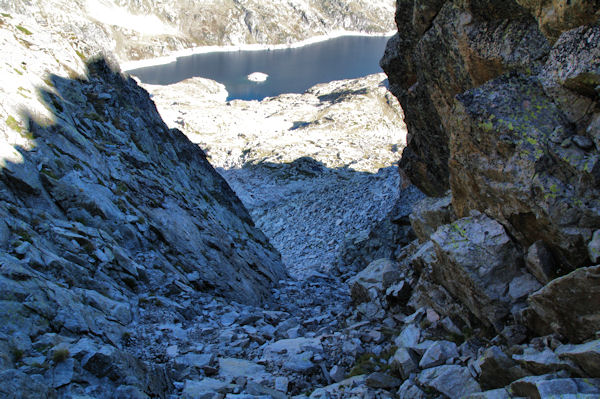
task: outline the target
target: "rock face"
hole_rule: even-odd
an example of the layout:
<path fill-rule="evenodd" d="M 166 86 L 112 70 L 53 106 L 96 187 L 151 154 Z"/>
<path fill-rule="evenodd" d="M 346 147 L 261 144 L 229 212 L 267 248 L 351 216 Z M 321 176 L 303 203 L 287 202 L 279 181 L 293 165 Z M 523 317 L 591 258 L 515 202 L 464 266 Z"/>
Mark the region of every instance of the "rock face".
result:
<path fill-rule="evenodd" d="M 99 51 L 111 51 L 122 61 L 143 59 L 166 55 L 173 51 L 208 45 L 277 44 L 286 44 L 338 31 L 357 31 L 367 33 L 383 33 L 393 30 L 393 0 L 361 1 L 342 0 L 301 2 L 296 1 L 268 2 L 255 0 L 235 1 L 211 1 L 192 2 L 180 0 L 156 1 L 113 0 L 109 1 L 84 0 L 68 1 L 64 0 L 42 1 L 2 0 L 0 6 L 4 13 L 29 15 L 52 22 L 47 28 L 69 39 L 76 48 L 87 57 Z"/>
<path fill-rule="evenodd" d="M 450 155 L 449 143 L 450 125 L 455 96 L 509 70 L 523 70 L 539 68 L 550 48 L 546 40 L 537 28 L 535 20 L 523 9 L 512 1 L 499 4 L 492 2 L 425 1 L 402 0 L 398 2 L 396 21 L 400 31 L 389 43 L 381 63 L 390 80 L 390 90 L 399 98 L 405 113 L 409 133 L 408 140 L 409 144 L 403 155 L 400 165 L 416 185 L 429 195 L 442 196 L 449 187 L 449 172 L 447 163 Z M 428 13 L 420 13 L 423 8 L 427 9 Z"/>
<path fill-rule="evenodd" d="M 395 342 L 400 347 L 392 365 L 406 380 L 398 392 L 399 397 L 427 397 L 440 393 L 451 397 L 504 398 L 513 395 L 539 398 L 566 395 L 598 395 L 597 358 L 599 308 L 598 277 L 600 214 L 598 123 L 600 112 L 600 34 L 598 2 L 520 1 L 478 1 L 398 0 L 396 18 L 399 33 L 390 40 L 381 63 L 389 78 L 390 88 L 403 106 L 408 133 L 400 168 L 429 197 L 415 205 L 409 220 L 419 240 L 397 251 L 395 259 L 404 273 L 400 280 L 410 286 L 411 298 L 402 304 L 404 330 Z M 459 336 L 465 340 L 457 349 L 459 357 L 440 356 L 442 343 Z M 453 382 L 463 379 L 463 384 L 453 385 L 443 375 L 451 369 Z M 470 387 L 469 392 L 451 393 L 448 389 Z M 473 376 L 478 385 L 467 382 Z M 480 388 L 493 390 L 478 393 Z M 449 357 L 447 365 L 439 363 Z"/>

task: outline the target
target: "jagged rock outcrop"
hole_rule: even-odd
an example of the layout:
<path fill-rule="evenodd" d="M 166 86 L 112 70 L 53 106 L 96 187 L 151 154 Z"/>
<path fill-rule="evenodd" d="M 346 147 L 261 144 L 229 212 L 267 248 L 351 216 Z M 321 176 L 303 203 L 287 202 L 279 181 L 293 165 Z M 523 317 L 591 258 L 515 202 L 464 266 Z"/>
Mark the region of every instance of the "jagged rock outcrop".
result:
<path fill-rule="evenodd" d="M 380 65 L 390 78 L 390 89 L 399 99 L 405 113 L 409 132 L 407 149 L 404 151 L 400 166 L 417 186 L 428 195 L 442 196 L 449 187 L 449 173 L 447 163 L 450 155 L 449 142 L 450 125 L 455 96 L 509 70 L 534 70 L 540 67 L 550 48 L 545 38 L 538 30 L 536 22 L 526 11 L 512 1 L 500 4 L 495 2 L 417 1 L 403 0 L 398 2 L 396 21 L 400 31 L 389 43 Z M 419 13 L 423 4 L 427 4 L 430 18 L 421 22 L 415 15 L 426 16 Z"/>
<path fill-rule="evenodd" d="M 49 1 L 2 0 L 0 4 L 3 13 L 29 15 L 48 22 L 47 29 L 67 39 L 82 55 L 89 56 L 101 51 L 112 51 L 120 61 L 136 60 L 164 56 L 175 51 L 208 45 L 287 44 L 338 31 L 357 31 L 367 33 L 384 33 L 393 30 L 393 22 L 390 17 L 393 13 L 393 0 L 364 1 L 349 1 L 345 0 L 300 2 L 296 1 L 270 2 L 253 0 L 235 1 L 194 1 L 172 0 L 157 2 L 150 0 L 112 0 L 108 1 L 92 0 L 57 0 Z"/>
<path fill-rule="evenodd" d="M 399 33 L 390 40 L 381 64 L 390 78 L 390 89 L 402 103 L 408 130 L 407 145 L 400 163 L 404 175 L 431 197 L 415 205 L 409 219 L 420 241 L 404 248 L 404 257 L 396 258 L 403 270 L 411 270 L 412 298 L 404 305 L 407 315 L 401 341 L 418 356 L 441 340 L 461 336 L 466 340 L 459 348 L 461 359 L 452 363 L 457 367 L 465 366 L 487 392 L 469 394 L 469 398 L 507 397 L 511 394 L 530 397 L 550 397 L 554 395 L 599 395 L 596 367 L 590 367 L 597 355 L 598 319 L 598 240 L 600 225 L 598 118 L 600 107 L 600 35 L 598 2 L 509 1 L 505 2 L 424 1 L 398 0 L 396 17 Z M 432 389 L 447 396 L 446 386 L 432 384 L 434 372 L 404 353 L 399 354 L 398 366 L 412 371 L 398 395 L 426 397 Z M 458 368 L 452 378 L 461 378 Z"/>

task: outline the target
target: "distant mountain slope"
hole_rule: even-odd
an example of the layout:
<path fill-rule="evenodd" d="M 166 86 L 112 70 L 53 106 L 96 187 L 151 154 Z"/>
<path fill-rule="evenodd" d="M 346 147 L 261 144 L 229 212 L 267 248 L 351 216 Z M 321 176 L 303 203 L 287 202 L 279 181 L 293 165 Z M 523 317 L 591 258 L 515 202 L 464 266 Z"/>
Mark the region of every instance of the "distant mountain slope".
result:
<path fill-rule="evenodd" d="M 391 31 L 393 27 L 394 4 L 393 0 L 289 0 L 285 1 L 231 0 L 209 0 L 205 1 L 175 0 L 0 0 L 1 12 L 32 15 L 42 24 L 47 24 L 48 29 L 63 33 L 82 54 L 89 55 L 100 50 L 113 51 L 121 61 L 142 59 L 164 55 L 172 51 L 203 45 L 235 45 L 252 43 L 269 44 L 285 44 L 341 30 L 373 33 Z"/>

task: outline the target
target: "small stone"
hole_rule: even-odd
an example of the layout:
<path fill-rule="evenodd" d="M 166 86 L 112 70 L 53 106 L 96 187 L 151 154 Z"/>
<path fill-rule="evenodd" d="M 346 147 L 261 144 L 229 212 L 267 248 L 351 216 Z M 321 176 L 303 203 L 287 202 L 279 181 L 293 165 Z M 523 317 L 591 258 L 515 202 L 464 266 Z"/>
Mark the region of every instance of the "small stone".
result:
<path fill-rule="evenodd" d="M 593 234 L 592 240 L 589 243 L 587 247 L 588 251 L 588 254 L 592 263 L 596 264 L 600 262 L 600 230 L 596 230 Z"/>
<path fill-rule="evenodd" d="M 428 397 L 415 383 L 407 379 L 400 387 L 397 392 L 398 399 L 427 399 Z"/>
<path fill-rule="evenodd" d="M 209 378 L 205 378 L 200 381 L 186 380 L 183 389 L 182 396 L 184 399 L 188 399 L 205 398 L 203 397 L 212 398 L 210 399 L 219 397 L 216 394 L 225 390 L 229 384 L 215 379 Z M 201 396 L 207 394 L 215 394 L 214 396 Z"/>
<path fill-rule="evenodd" d="M 479 385 L 473 378 L 467 368 L 456 365 L 444 365 L 424 370 L 417 378 L 418 382 L 423 386 L 432 388 L 452 398 L 459 398 L 469 394 L 482 391 Z"/>
<path fill-rule="evenodd" d="M 584 150 L 589 150 L 593 148 L 594 144 L 591 139 L 585 136 L 577 135 L 576 135 L 572 137 L 573 142 L 579 147 Z"/>
<path fill-rule="evenodd" d="M 74 373 L 74 358 L 69 358 L 57 364 L 55 368 L 52 371 L 52 388 L 58 388 L 68 384 L 72 381 Z"/>
<path fill-rule="evenodd" d="M 542 287 L 542 286 L 531 274 L 525 273 L 522 275 L 517 277 L 510 282 L 509 287 L 509 296 L 515 300 L 519 300 L 525 298 L 530 294 L 536 291 Z"/>
<path fill-rule="evenodd" d="M 266 376 L 267 374 L 264 366 L 247 360 L 234 358 L 219 358 L 219 376 L 234 378 L 239 377 L 246 377 L 250 380 L 254 380 L 258 382 L 262 381 Z"/>
<path fill-rule="evenodd" d="M 510 395 L 509 391 L 503 388 L 492 390 L 478 393 L 474 393 L 463 397 L 462 399 L 512 399 L 515 397 Z"/>
<path fill-rule="evenodd" d="M 418 370 L 418 360 L 411 350 L 406 348 L 399 348 L 395 353 L 391 360 L 391 364 L 392 368 L 398 372 L 400 376 L 404 379 L 408 378 L 414 371 Z"/>
<path fill-rule="evenodd" d="M 225 326 L 230 326 L 238 319 L 239 315 L 239 313 L 235 312 L 229 312 L 224 314 L 221 318 L 221 323 Z"/>
<path fill-rule="evenodd" d="M 167 347 L 166 352 L 167 356 L 171 357 L 175 357 L 177 356 L 179 352 L 178 347 L 177 345 L 172 345 Z"/>
<path fill-rule="evenodd" d="M 27 242 L 23 242 L 15 249 L 15 253 L 16 253 L 19 255 L 25 255 L 31 246 L 31 243 Z"/>
<path fill-rule="evenodd" d="M 417 346 L 419 342 L 421 334 L 421 330 L 415 325 L 412 324 L 408 325 L 394 341 L 397 346 L 407 348 L 413 348 Z"/>
<path fill-rule="evenodd" d="M 199 369 L 201 369 L 213 363 L 215 358 L 214 354 L 210 353 L 203 354 L 193 353 L 189 353 L 179 356 L 174 359 L 174 363 L 177 365 L 180 365 L 188 367 L 193 367 Z"/>
<path fill-rule="evenodd" d="M 445 363 L 450 359 L 459 357 L 459 355 L 456 344 L 452 342 L 448 341 L 437 341 L 427 349 L 419 363 L 419 367 L 423 369 L 429 368 L 441 365 Z"/>
<path fill-rule="evenodd" d="M 427 320 L 431 323 L 433 323 L 437 322 L 440 318 L 439 314 L 434 311 L 433 309 L 429 308 L 428 308 L 426 312 L 426 316 Z"/>
<path fill-rule="evenodd" d="M 526 262 L 526 266 L 529 272 L 533 274 L 540 283 L 546 284 L 554 278 L 556 274 L 556 265 L 553 256 L 543 241 L 540 240 L 531 245 L 527 251 Z"/>
<path fill-rule="evenodd" d="M 336 365 L 332 367 L 332 368 L 329 372 L 329 374 L 332 380 L 337 383 L 343 380 L 344 380 L 345 376 L 346 376 L 346 372 L 345 368 L 341 366 Z"/>
<path fill-rule="evenodd" d="M 276 377 L 275 382 L 275 389 L 282 392 L 287 393 L 289 385 L 289 379 L 286 377 Z"/>
<path fill-rule="evenodd" d="M 367 376 L 366 381 L 366 385 L 372 388 L 390 389 L 394 389 L 400 387 L 402 381 L 396 378 L 380 372 L 376 372 Z"/>

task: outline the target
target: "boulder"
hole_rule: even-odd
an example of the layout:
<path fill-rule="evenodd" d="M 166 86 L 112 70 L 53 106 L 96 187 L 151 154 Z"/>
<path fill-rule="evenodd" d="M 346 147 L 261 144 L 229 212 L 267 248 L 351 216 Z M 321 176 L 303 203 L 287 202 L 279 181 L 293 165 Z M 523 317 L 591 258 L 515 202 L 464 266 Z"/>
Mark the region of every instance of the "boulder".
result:
<path fill-rule="evenodd" d="M 522 354 L 515 354 L 511 357 L 525 368 L 530 371 L 535 375 L 547 374 L 557 372 L 561 370 L 565 370 L 577 373 L 577 369 L 572 362 L 567 359 L 560 359 L 558 355 L 549 348 L 539 351 L 533 348 L 526 348 Z"/>
<path fill-rule="evenodd" d="M 487 389 L 500 388 L 506 386 L 514 381 L 529 375 L 529 373 L 521 367 L 513 360 L 509 357 L 497 346 L 492 346 L 486 350 L 478 361 L 478 365 L 481 371 L 479 379 L 482 388 Z"/>
<path fill-rule="evenodd" d="M 368 387 L 389 390 L 398 388 L 403 382 L 399 379 L 391 376 L 384 373 L 379 372 L 375 372 L 368 375 L 365 382 Z"/>
<path fill-rule="evenodd" d="M 350 288 L 353 302 L 359 304 L 363 302 L 368 302 L 375 299 L 384 297 L 386 291 L 389 286 L 400 279 L 400 268 L 398 263 L 384 258 L 372 262 L 362 271 L 348 281 Z"/>
<path fill-rule="evenodd" d="M 555 351 L 559 358 L 564 359 L 568 359 L 576 364 L 590 377 L 600 378 L 600 340 L 595 340 L 579 345 L 563 345 L 558 347 Z"/>
<path fill-rule="evenodd" d="M 454 208 L 458 216 L 466 216 L 473 209 L 483 212 L 500 222 L 524 248 L 541 239 L 546 244 L 563 270 L 588 265 L 587 246 L 595 226 L 600 226 L 600 179 L 600 154 L 593 150 L 584 150 L 573 145 L 552 142 L 552 137 L 560 132 L 572 135 L 571 125 L 552 99 L 547 96 L 537 78 L 515 73 L 504 75 L 457 96 L 454 118 L 455 126 L 452 131 L 450 168 Z"/>
<path fill-rule="evenodd" d="M 512 281 L 523 273 L 520 269 L 520 252 L 502 226 L 497 222 L 482 214 L 461 219 L 451 224 L 440 227 L 431 237 L 436 250 L 438 261 L 432 265 L 434 280 L 445 287 L 451 294 L 463 303 L 476 317 L 487 325 L 495 327 L 498 331 L 502 331 L 502 320 L 516 301 L 506 294 Z"/>
<path fill-rule="evenodd" d="M 527 326 L 542 336 L 555 331 L 573 342 L 579 343 L 594 337 L 596 333 L 600 328 L 600 265 L 577 269 L 569 274 L 554 280 L 540 290 L 529 297 L 528 301 L 529 307 L 525 312 Z"/>
<path fill-rule="evenodd" d="M 431 235 L 441 226 L 450 223 L 456 219 L 454 212 L 451 205 L 452 198 L 450 194 L 446 196 L 439 198 L 426 197 L 413 206 L 413 211 L 410 215 L 410 219 L 411 225 L 417 236 L 421 242 L 428 241 Z"/>
<path fill-rule="evenodd" d="M 417 378 L 420 385 L 437 391 L 451 398 L 458 398 L 470 394 L 482 391 L 476 380 L 475 381 L 466 367 L 455 365 L 445 365 L 427 369 L 420 373 Z"/>
<path fill-rule="evenodd" d="M 515 381 L 510 385 L 510 389 L 513 394 L 530 398 L 549 399 L 560 397 L 571 397 L 575 398 L 579 397 L 588 398 L 598 397 L 600 394 L 600 379 L 592 379 L 566 378 L 558 376 L 554 373 L 545 375 L 528 377 Z"/>

